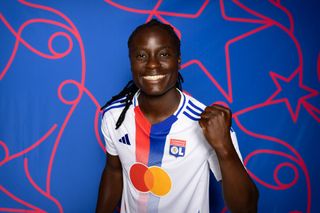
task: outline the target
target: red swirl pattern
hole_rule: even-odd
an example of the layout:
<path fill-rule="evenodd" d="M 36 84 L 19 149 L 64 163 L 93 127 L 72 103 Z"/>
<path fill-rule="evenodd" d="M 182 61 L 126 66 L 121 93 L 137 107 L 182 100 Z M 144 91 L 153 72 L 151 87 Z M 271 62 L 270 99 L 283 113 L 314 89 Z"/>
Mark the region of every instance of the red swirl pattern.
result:
<path fill-rule="evenodd" d="M 221 82 L 214 72 L 206 67 L 201 59 L 195 58 L 187 61 L 181 65 L 182 72 L 191 67 L 202 73 L 226 100 L 220 100 L 213 102 L 231 106 L 236 100 L 233 88 L 233 67 L 231 49 L 237 44 L 242 41 L 272 28 L 281 31 L 294 46 L 297 56 L 297 65 L 290 74 L 285 76 L 274 71 L 270 71 L 269 75 L 275 86 L 276 90 L 262 101 L 235 111 L 233 115 L 234 122 L 244 135 L 246 135 L 257 142 L 266 141 L 270 144 L 275 144 L 280 147 L 282 151 L 259 147 L 245 156 L 244 164 L 248 166 L 248 171 L 250 175 L 256 182 L 260 188 L 264 187 L 273 190 L 288 190 L 296 185 L 299 179 L 304 178 L 306 191 L 301 193 L 305 195 L 306 203 L 305 209 L 292 209 L 291 212 L 312 212 L 312 191 L 310 175 L 304 159 L 296 148 L 286 140 L 252 130 L 244 124 L 243 117 L 258 110 L 265 109 L 278 105 L 284 105 L 288 111 L 293 123 L 297 123 L 303 109 L 316 123 L 320 123 L 320 109 L 312 100 L 319 97 L 319 91 L 305 84 L 305 76 L 303 50 L 295 31 L 295 19 L 290 10 L 279 0 L 271 0 L 266 2 L 289 20 L 286 26 L 278 18 L 273 16 L 249 3 L 237 0 L 229 1 L 219 0 L 218 4 L 222 19 L 227 22 L 251 24 L 256 27 L 230 39 L 224 44 L 225 70 L 218 73 L 225 76 L 226 82 Z M 101 103 L 97 100 L 97 96 L 86 86 L 87 62 L 85 47 L 81 34 L 71 19 L 60 11 L 51 7 L 22 0 L 18 0 L 20 5 L 40 11 L 49 13 L 58 19 L 33 18 L 24 22 L 17 27 L 10 23 L 4 14 L 0 12 L 0 21 L 15 39 L 12 51 L 0 74 L 0 83 L 15 70 L 11 69 L 15 61 L 19 48 L 23 47 L 41 58 L 54 60 L 66 58 L 73 50 L 76 45 L 79 49 L 79 53 L 81 62 L 78 79 L 64 79 L 57 88 L 57 95 L 60 101 L 69 108 L 61 124 L 52 123 L 50 127 L 40 138 L 18 152 L 12 153 L 7 141 L 0 139 L 0 144 L 4 154 L 0 162 L 0 167 L 10 164 L 14 159 L 23 158 L 23 166 L 26 177 L 32 187 L 44 197 L 51 201 L 55 205 L 59 212 L 65 212 L 61 200 L 52 194 L 52 172 L 59 146 L 62 146 L 61 141 L 70 120 L 73 116 L 81 101 L 87 98 L 93 103 L 95 111 L 92 122 L 96 141 L 104 153 L 104 146 L 99 131 L 99 116 Z M 210 5 L 213 1 L 205 0 L 200 3 L 198 8 L 194 8 L 194 13 L 184 13 L 165 11 L 162 6 L 165 2 L 161 0 L 156 0 L 152 9 L 139 9 L 126 6 L 111 0 L 105 0 L 105 4 L 119 10 L 133 14 L 146 16 L 145 22 L 155 18 L 165 23 L 171 24 L 181 39 L 186 34 L 169 22 L 172 18 L 183 19 L 198 19 Z M 47 141 L 50 136 L 55 137 L 46 171 L 45 189 L 40 187 L 33 178 L 29 168 L 30 164 L 26 154 L 34 150 Z M 47 42 L 48 50 L 44 51 L 36 48 L 22 34 L 29 26 L 38 24 L 44 24 L 57 27 L 61 29 L 50 36 Z M 20 207 L 10 207 L 0 206 L 0 212 L 44 212 L 48 211 L 26 201 L 28 195 L 23 196 L 14 193 L 2 183 L 0 189 L 6 196 L 18 203 Z M 269 181 L 257 174 L 255 170 L 250 169 L 250 162 L 259 161 L 259 157 L 267 155 L 280 157 L 284 161 L 275 166 L 273 173 L 273 181 Z M 298 98 L 295 107 L 288 97 L 282 95 L 283 91 L 283 83 L 289 84 L 297 80 L 297 87 L 306 94 Z M 56 51 L 53 44 L 58 36 L 67 39 L 68 45 L 64 51 Z M 73 99 L 67 98 L 63 91 L 67 84 L 77 88 L 77 96 Z M 288 169 L 292 171 L 293 176 L 289 182 L 283 182 L 278 174 L 284 169 Z M 230 15 L 235 13 L 227 9 L 230 4 L 246 13 L 247 17 Z M 318 84 L 320 81 L 320 54 L 317 56 L 317 66 Z M 225 207 L 220 212 L 228 211 Z M 188 94 L 194 92 L 187 89 Z"/>

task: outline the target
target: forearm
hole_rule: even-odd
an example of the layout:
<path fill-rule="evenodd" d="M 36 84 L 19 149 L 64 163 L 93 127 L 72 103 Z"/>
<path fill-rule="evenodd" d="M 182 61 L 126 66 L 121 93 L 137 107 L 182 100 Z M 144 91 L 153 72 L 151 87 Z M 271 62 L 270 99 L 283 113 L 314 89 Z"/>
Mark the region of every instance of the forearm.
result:
<path fill-rule="evenodd" d="M 234 213 L 239 212 L 244 212 L 248 213 L 253 212 L 257 212 L 257 206 L 259 193 L 255 185 L 249 176 L 242 164 L 234 148 L 232 147 L 228 147 L 223 150 L 219 150 L 217 153 L 221 170 L 222 178 L 222 185 L 224 197 L 225 202 L 230 211 Z"/>
<path fill-rule="evenodd" d="M 117 170 L 113 170 L 108 167 L 104 169 L 101 179 L 99 190 L 98 200 L 96 210 L 97 213 L 113 213 L 117 205 L 121 198 L 123 184 L 122 175 L 122 171 Z"/>

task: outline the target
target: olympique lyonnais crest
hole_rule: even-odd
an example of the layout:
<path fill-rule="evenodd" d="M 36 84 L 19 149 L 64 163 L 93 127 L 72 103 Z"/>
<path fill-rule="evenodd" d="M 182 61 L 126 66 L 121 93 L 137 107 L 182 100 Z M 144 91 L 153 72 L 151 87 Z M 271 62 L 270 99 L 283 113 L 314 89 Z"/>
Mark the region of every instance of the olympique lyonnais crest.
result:
<path fill-rule="evenodd" d="M 185 140 L 171 139 L 170 140 L 170 152 L 169 150 L 170 155 L 172 155 L 176 157 L 183 157 L 185 154 L 186 142 Z"/>

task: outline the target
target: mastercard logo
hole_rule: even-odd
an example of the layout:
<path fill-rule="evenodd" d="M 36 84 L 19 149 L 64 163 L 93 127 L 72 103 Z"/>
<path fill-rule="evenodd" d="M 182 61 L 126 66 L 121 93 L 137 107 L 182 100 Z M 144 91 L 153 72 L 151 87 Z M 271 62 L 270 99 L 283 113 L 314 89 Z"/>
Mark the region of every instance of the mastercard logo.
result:
<path fill-rule="evenodd" d="M 155 166 L 148 167 L 143 164 L 139 163 L 136 163 L 131 166 L 130 171 L 130 178 L 133 185 L 138 191 L 143 192 L 150 192 L 157 196 L 163 196 L 167 194 L 170 190 L 171 188 L 171 180 L 169 176 L 166 171 L 159 167 Z"/>

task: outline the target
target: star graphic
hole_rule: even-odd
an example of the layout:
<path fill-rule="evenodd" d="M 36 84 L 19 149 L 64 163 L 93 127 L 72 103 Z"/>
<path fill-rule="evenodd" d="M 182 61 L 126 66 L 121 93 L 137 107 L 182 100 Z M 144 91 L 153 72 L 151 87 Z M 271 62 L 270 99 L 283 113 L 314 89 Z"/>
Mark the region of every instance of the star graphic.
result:
<path fill-rule="evenodd" d="M 238 17 L 231 17 L 227 16 L 226 7 L 222 1 L 215 1 L 208 5 L 201 15 L 196 20 L 172 21 L 174 25 L 183 32 L 189 32 L 192 24 L 192 31 L 199 32 L 195 34 L 189 33 L 184 33 L 182 37 L 183 47 L 189 51 L 184 52 L 183 57 L 186 63 L 182 65 L 182 74 L 185 79 L 184 88 L 196 98 L 208 105 L 213 103 L 213 101 L 225 101 L 228 103 L 233 103 L 232 74 L 231 66 L 233 59 L 231 49 L 237 42 L 269 27 L 263 20 L 250 18 Z M 199 89 L 199 84 L 194 85 L 194 78 L 202 82 Z M 227 5 L 233 9 L 236 9 L 236 5 Z M 209 22 L 205 25 L 193 23 L 204 23 Z M 186 68 L 193 65 L 195 65 L 191 68 Z M 210 96 L 207 95 L 210 90 Z M 212 55 L 211 51 L 214 50 Z"/>
<path fill-rule="evenodd" d="M 204 0 L 194 6 L 194 10 L 189 12 L 181 12 L 166 11 L 167 8 L 165 2 L 158 0 L 152 9 L 143 9 L 131 8 L 111 0 L 104 0 L 109 4 L 120 9 L 133 13 L 148 15 L 146 22 L 152 18 L 156 18 L 163 22 L 171 25 L 182 40 L 184 49 L 192 51 L 184 51 L 183 58 L 184 62 L 182 69 L 192 65 L 199 66 L 191 69 L 192 74 L 188 71 L 182 71 L 185 76 L 186 82 L 193 82 L 196 74 L 200 81 L 205 81 L 210 84 L 209 88 L 211 92 L 210 100 L 205 93 L 196 91 L 193 93 L 192 85 L 185 84 L 187 91 L 191 92 L 193 96 L 209 104 L 218 99 L 232 103 L 233 99 L 232 82 L 230 49 L 236 42 L 265 29 L 271 26 L 267 21 L 253 13 L 248 9 L 242 7 L 240 2 L 231 2 L 222 0 L 214 1 Z M 228 16 L 231 11 L 237 11 L 239 17 Z M 207 55 L 209 50 L 215 50 L 215 55 Z M 187 33 L 191 31 L 198 33 Z M 206 42 L 209 38 L 211 42 Z"/>
<path fill-rule="evenodd" d="M 294 122 L 296 122 L 298 118 L 301 106 L 305 104 L 307 99 L 317 96 L 319 93 L 318 91 L 307 86 L 303 84 L 302 77 L 302 72 L 296 70 L 287 78 L 278 74 L 274 72 L 270 72 L 270 75 L 273 81 L 277 88 L 277 89 L 271 96 L 267 101 L 269 104 L 273 104 L 280 103 L 284 102 L 287 107 L 290 114 Z"/>

